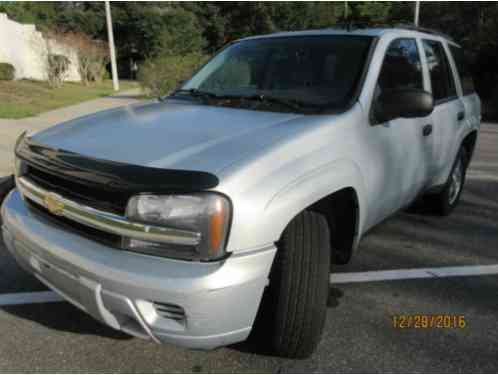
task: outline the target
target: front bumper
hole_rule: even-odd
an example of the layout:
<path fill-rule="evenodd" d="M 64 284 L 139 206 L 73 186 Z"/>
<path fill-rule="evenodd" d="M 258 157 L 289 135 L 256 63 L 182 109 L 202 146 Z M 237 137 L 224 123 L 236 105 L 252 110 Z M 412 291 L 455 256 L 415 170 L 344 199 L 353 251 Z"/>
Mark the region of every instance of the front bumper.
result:
<path fill-rule="evenodd" d="M 2 207 L 3 234 L 6 245 L 21 266 L 82 310 L 110 326 L 136 336 L 198 349 L 209 349 L 245 340 L 250 332 L 265 287 L 276 250 L 274 245 L 239 255 L 235 254 L 223 261 L 210 263 L 187 262 L 153 257 L 111 248 L 82 237 L 64 229 L 31 211 L 16 189 L 9 194 Z"/>

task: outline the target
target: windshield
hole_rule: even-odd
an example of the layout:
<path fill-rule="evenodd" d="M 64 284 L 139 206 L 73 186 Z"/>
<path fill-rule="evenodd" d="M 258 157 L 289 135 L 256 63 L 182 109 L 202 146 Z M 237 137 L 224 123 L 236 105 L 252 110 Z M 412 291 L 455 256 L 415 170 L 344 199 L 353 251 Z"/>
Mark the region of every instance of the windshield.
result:
<path fill-rule="evenodd" d="M 274 110 L 277 106 L 281 111 L 318 110 L 330 109 L 335 110 L 346 109 L 352 98 L 359 83 L 368 53 L 372 38 L 366 36 L 323 35 L 319 36 L 280 37 L 246 40 L 234 44 L 226 48 L 212 59 L 201 69 L 179 90 L 174 95 L 182 95 L 205 99 L 209 104 L 242 107 L 264 110 Z"/>

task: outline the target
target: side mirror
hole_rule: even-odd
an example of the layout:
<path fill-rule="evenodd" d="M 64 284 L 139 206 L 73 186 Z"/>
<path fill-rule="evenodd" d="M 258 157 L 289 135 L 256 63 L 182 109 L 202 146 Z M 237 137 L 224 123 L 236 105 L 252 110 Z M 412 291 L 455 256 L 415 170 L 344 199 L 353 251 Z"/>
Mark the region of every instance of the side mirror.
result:
<path fill-rule="evenodd" d="M 434 105 L 433 95 L 421 89 L 401 89 L 399 90 L 390 90 L 383 93 L 376 100 L 374 109 L 375 119 L 380 122 L 384 122 L 398 118 L 412 118 L 428 116 L 433 111 Z"/>

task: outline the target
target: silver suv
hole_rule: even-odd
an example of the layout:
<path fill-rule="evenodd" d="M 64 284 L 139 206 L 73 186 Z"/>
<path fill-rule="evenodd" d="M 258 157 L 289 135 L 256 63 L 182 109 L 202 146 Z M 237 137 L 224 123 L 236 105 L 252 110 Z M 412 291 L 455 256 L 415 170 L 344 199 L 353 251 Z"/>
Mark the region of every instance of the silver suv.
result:
<path fill-rule="evenodd" d="M 319 341 L 326 316 L 330 265 L 347 263 L 365 231 L 423 195 L 433 210 L 447 216 L 458 202 L 480 127 L 480 102 L 463 61 L 461 47 L 442 35 L 425 31 L 399 28 L 395 29 L 327 30 L 275 34 L 238 40 L 226 47 L 172 94 L 157 101 L 106 111 L 64 123 L 32 136 L 22 135 L 16 146 L 16 187 L 3 202 L 3 234 L 7 247 L 23 267 L 75 305 L 110 326 L 140 337 L 201 349 L 213 348 L 245 340 L 256 331 L 275 354 L 291 357 L 310 356 Z"/>

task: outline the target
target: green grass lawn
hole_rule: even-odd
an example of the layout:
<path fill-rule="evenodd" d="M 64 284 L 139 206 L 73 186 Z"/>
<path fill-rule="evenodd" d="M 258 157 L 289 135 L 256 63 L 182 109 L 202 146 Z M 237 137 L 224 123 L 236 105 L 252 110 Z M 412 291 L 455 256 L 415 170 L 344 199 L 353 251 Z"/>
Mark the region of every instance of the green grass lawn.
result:
<path fill-rule="evenodd" d="M 0 81 L 0 118 L 12 119 L 16 119 L 33 116 L 43 112 L 93 99 L 113 94 L 112 81 L 108 80 L 101 83 L 88 86 L 85 86 L 79 83 L 64 83 L 63 87 L 55 89 L 51 89 L 46 82 L 26 80 L 20 80 L 16 81 Z M 139 87 L 136 83 L 131 81 L 120 81 L 120 90 L 126 90 Z"/>

